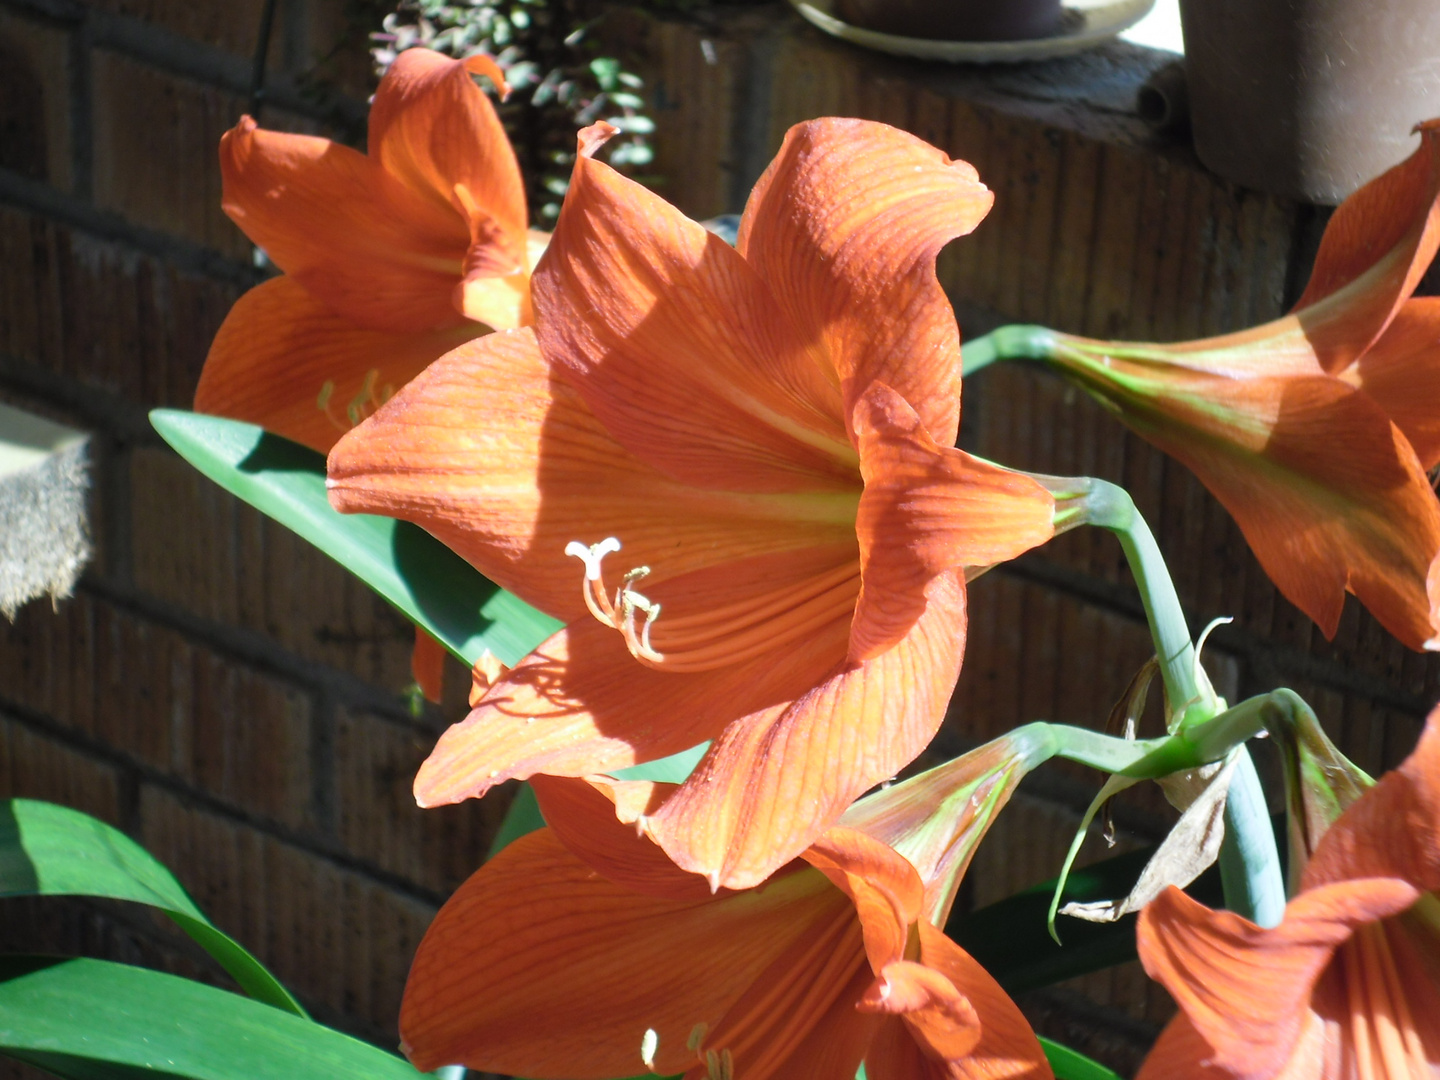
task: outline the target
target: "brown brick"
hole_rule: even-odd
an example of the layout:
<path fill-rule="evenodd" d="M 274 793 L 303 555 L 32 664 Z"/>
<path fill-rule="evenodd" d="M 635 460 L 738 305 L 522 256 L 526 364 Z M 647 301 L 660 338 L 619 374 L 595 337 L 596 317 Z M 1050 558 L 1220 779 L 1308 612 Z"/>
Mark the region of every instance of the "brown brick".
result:
<path fill-rule="evenodd" d="M 153 854 L 172 867 L 203 910 L 219 925 L 257 955 L 287 985 L 319 1009 L 382 1032 L 393 1033 L 409 962 L 435 909 L 390 890 L 358 874 L 250 828 L 183 804 L 167 793 L 148 788 L 141 794 L 141 840 Z"/>
<path fill-rule="evenodd" d="M 67 192 L 72 187 L 68 34 L 62 30 L 30 20 L 8 11 L 0 11 L 0 168 L 9 169 Z"/>
<path fill-rule="evenodd" d="M 234 0 L 228 3 L 195 3 L 184 0 L 88 0 L 97 9 L 137 19 L 199 42 L 247 57 L 253 55 L 265 0 Z M 272 55 L 280 59 L 280 32 L 286 20 L 280 14 L 271 45 Z"/>
<path fill-rule="evenodd" d="M 30 798 L 59 803 L 117 825 L 120 820 L 120 775 L 114 767 L 97 761 L 52 738 L 30 729 L 0 713 L 0 796 L 8 798 Z"/>
<path fill-rule="evenodd" d="M 654 172 L 663 179 L 657 189 L 682 211 L 698 219 L 741 210 L 732 198 L 737 165 L 733 143 L 737 92 L 744 63 L 742 46 L 683 23 L 648 21 L 648 44 L 653 73 L 645 90 L 656 123 Z"/>
<path fill-rule="evenodd" d="M 101 207 L 118 212 L 135 223 L 179 236 L 241 260 L 248 259 L 251 245 L 220 209 L 222 187 L 218 157 L 219 137 L 237 122 L 245 108 L 239 97 L 150 69 L 121 55 L 101 50 L 92 54 L 95 200 Z"/>
<path fill-rule="evenodd" d="M 480 866 L 509 804 L 508 791 L 455 805 L 421 810 L 415 803 L 411 788 L 417 768 L 434 745 L 434 735 L 360 711 L 341 713 L 335 735 L 335 767 L 336 807 L 341 843 L 353 855 L 437 893 L 450 893 Z"/>
<path fill-rule="evenodd" d="M 0 621 L 0 681 L 4 697 L 102 742 L 121 753 L 252 812 L 299 827 L 311 821 L 312 718 L 309 698 L 292 686 L 228 661 L 176 632 L 124 612 L 83 593 L 52 610 L 38 604 L 22 609 L 13 626 Z"/>
<path fill-rule="evenodd" d="M 110 392 L 140 404 L 188 407 L 212 337 L 241 290 L 234 285 L 187 272 L 115 242 L 103 241 L 18 209 L 0 206 L 0 352 L 13 359 L 46 369 L 87 387 Z"/>
<path fill-rule="evenodd" d="M 343 669 L 397 693 L 411 682 L 409 666 L 414 628 L 370 589 L 307 541 L 236 500 L 171 452 L 139 448 L 131 458 L 133 581 L 141 590 L 203 617 L 264 633 L 301 657 Z"/>

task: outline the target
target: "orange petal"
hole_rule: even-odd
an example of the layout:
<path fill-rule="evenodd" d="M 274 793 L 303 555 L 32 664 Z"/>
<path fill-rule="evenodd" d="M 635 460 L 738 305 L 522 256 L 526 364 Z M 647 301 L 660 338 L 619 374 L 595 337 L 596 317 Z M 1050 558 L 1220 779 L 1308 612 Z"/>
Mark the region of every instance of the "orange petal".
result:
<path fill-rule="evenodd" d="M 864 833 L 893 849 L 915 868 L 925 885 L 924 913 L 932 922 L 943 926 L 969 862 L 992 822 L 1040 755 L 1029 738 L 1012 734 L 986 743 L 962 756 L 900 782 L 872 792 L 853 804 L 840 819 L 841 826 Z"/>
<path fill-rule="evenodd" d="M 1335 374 L 1359 357 L 1378 340 L 1401 305 L 1410 297 L 1440 246 L 1440 122 L 1431 121 L 1419 126 L 1421 145 L 1408 159 L 1360 188 L 1340 205 L 1326 227 L 1309 283 L 1295 308 L 1325 370 Z"/>
<path fill-rule="evenodd" d="M 426 700 L 437 704 L 442 700 L 444 663 L 447 653 L 445 646 L 417 625 L 415 629 L 415 641 L 411 663 L 412 675 Z"/>
<path fill-rule="evenodd" d="M 624 545 L 603 568 L 617 581 L 631 567 L 649 565 L 646 591 L 682 574 L 770 554 L 816 548 L 821 571 L 834 567 L 836 545 L 853 545 L 853 496 L 747 495 L 709 492 L 672 480 L 625 451 L 589 411 L 568 383 L 548 370 L 530 330 L 481 337 L 435 362 L 384 408 L 336 446 L 329 459 L 331 502 L 341 511 L 385 514 L 419 523 L 501 585 L 565 621 L 583 615 L 583 563 L 564 554 L 568 542 L 596 543 L 613 535 Z M 787 584 L 748 575 L 741 591 Z M 683 610 L 664 617 L 670 626 Z"/>
<path fill-rule="evenodd" d="M 1440 891 L 1440 707 L 1430 714 L 1418 745 L 1398 770 L 1390 772 L 1345 811 L 1322 836 L 1301 882 L 1304 889 L 1358 877 L 1397 877 L 1425 891 Z"/>
<path fill-rule="evenodd" d="M 952 308 L 935 275 L 935 258 L 945 242 L 972 231 L 989 210 L 994 198 L 968 163 L 953 160 L 916 137 L 879 123 L 827 117 L 791 127 L 779 153 L 753 190 L 741 223 L 738 248 L 771 289 L 788 318 L 806 340 L 823 346 L 845 391 L 846 411 L 875 379 L 889 384 L 914 406 L 930 434 L 942 445 L 953 445 L 958 429 L 960 392 L 960 343 Z"/>
<path fill-rule="evenodd" d="M 797 336 L 756 275 L 732 248 L 650 192 L 589 157 L 598 136 L 588 128 L 556 229 L 532 281 L 541 345 L 548 359 L 566 370 L 591 409 L 629 451 L 670 475 L 705 487 L 750 491 L 858 490 L 855 456 L 844 427 L 837 388 L 822 359 L 806 340 Z"/>
<path fill-rule="evenodd" d="M 867 1080 L 951 1080 L 956 1075 L 949 1063 L 932 1058 L 923 1051 L 912 1034 L 909 1026 L 899 1018 L 891 1017 L 882 1024 L 866 1053 L 865 1064 Z"/>
<path fill-rule="evenodd" d="M 1311 1008 L 1325 1024 L 1325 1053 L 1335 1060 L 1331 1070 L 1310 1075 L 1396 1078 L 1430 1080 L 1440 1071 L 1440 918 L 1417 907 L 1400 915 L 1362 926 L 1339 949 L 1316 989 Z M 1425 899 L 1432 908 L 1437 904 L 1432 894 Z"/>
<path fill-rule="evenodd" d="M 546 824 L 568 850 L 610 881 L 647 896 L 675 899 L 701 899 L 713 895 L 705 878 L 679 870 L 656 844 L 636 828 L 617 819 L 615 805 L 602 784 L 597 787 L 583 779 L 537 775 L 530 779 Z"/>
<path fill-rule="evenodd" d="M 862 588 L 850 638 L 850 658 L 861 661 L 877 656 L 903 638 L 925 607 L 925 588 L 933 577 L 945 570 L 1005 562 L 1052 537 L 1054 498 L 1032 479 L 977 460 L 954 448 L 937 446 L 908 402 L 888 386 L 875 382 L 861 397 L 855 407 L 854 423 L 865 484 L 856 526 L 860 544 Z"/>
<path fill-rule="evenodd" d="M 230 311 L 213 342 L 195 394 L 195 410 L 253 423 L 324 453 L 342 435 L 438 357 L 484 329 L 469 323 L 429 333 L 389 333 L 363 328 L 335 314 L 287 275 L 264 282 L 243 295 Z"/>
<path fill-rule="evenodd" d="M 921 963 L 945 977 L 966 998 L 979 1022 L 979 1037 L 958 1061 L 952 1055 L 950 1077 L 961 1080 L 1052 1080 L 1052 1071 L 1033 1030 L 1011 998 L 979 963 L 929 922 L 920 921 Z M 941 1037 L 948 1021 L 944 1013 L 934 1017 L 922 1015 L 905 1017 L 918 1043 L 944 1055 Z"/>
<path fill-rule="evenodd" d="M 858 1006 L 862 1010 L 904 1016 L 911 1033 L 928 1057 L 949 1062 L 961 1059 L 975 1047 L 980 1037 L 980 1021 L 969 1002 L 946 976 L 922 964 L 909 961 L 896 961 L 886 966 Z"/>
<path fill-rule="evenodd" d="M 554 635 L 494 684 L 467 718 L 446 731 L 416 777 L 414 793 L 423 807 L 478 797 L 503 780 L 538 774 L 580 776 L 608 772 L 684 750 L 716 735 L 728 723 L 751 712 L 770 717 L 823 678 L 843 650 L 843 628 L 764 664 L 736 665 L 690 675 L 655 671 L 633 660 L 618 633 L 586 617 Z"/>
<path fill-rule="evenodd" d="M 1140 434 L 1188 466 L 1232 513 L 1264 569 L 1286 597 L 1313 618 L 1329 638 L 1336 632 L 1346 590 L 1354 593 L 1388 630 L 1411 648 L 1421 649 L 1437 634 L 1437 586 L 1430 570 L 1440 552 L 1440 507 L 1408 442 L 1374 402 L 1341 381 L 1323 376 L 1224 380 L 1195 375 L 1196 382 L 1150 413 L 1127 412 L 1126 418 Z"/>
<path fill-rule="evenodd" d="M 1440 463 L 1440 297 L 1412 298 L 1401 307 L 1383 336 L 1353 365 L 1340 376 L 1373 398 L 1405 435 L 1416 452 L 1422 467 L 1428 471 Z"/>
<path fill-rule="evenodd" d="M 1230 1080 L 1251 1079 L 1279 1080 L 1290 1073 L 1276 1075 L 1255 1071 L 1239 1074 L 1210 1063 L 1213 1051 L 1209 1044 L 1195 1029 L 1182 1011 L 1174 1017 L 1164 1029 L 1136 1075 L 1136 1080 Z M 1316 1018 L 1308 1013 L 1303 1031 L 1313 1033 L 1316 1029 Z M 1297 1048 L 1302 1047 L 1314 1040 L 1303 1033 L 1297 1040 Z M 1325 1075 L 1315 1072 L 1299 1074 L 1294 1080 Z"/>
<path fill-rule="evenodd" d="M 875 1029 L 855 1013 L 855 1001 L 871 977 L 854 912 L 840 892 L 827 890 L 838 904 L 803 927 L 783 953 L 778 953 L 703 1038 L 702 1051 L 729 1052 L 735 1077 L 759 1080 L 788 1080 L 796 1076 L 844 1080 L 853 1079 L 869 1034 Z M 819 1050 L 820 1065 L 813 1070 L 801 1054 Z M 693 1070 L 688 1076 L 706 1077 L 705 1070 Z"/>
<path fill-rule="evenodd" d="M 1240 1076 L 1270 1077 L 1278 1073 L 1292 1056 L 1305 1028 L 1313 986 L 1336 950 L 1362 925 L 1412 906 L 1420 894 L 1414 887 L 1393 878 L 1368 878 L 1323 886 L 1300 893 L 1287 907 L 1283 923 L 1267 931 L 1229 912 L 1212 912 L 1172 886 L 1142 911 L 1137 930 L 1137 945 L 1147 973 L 1165 985 L 1195 1027 L 1214 1050 L 1213 1061 Z"/>
<path fill-rule="evenodd" d="M 877 1018 L 855 1012 L 855 1001 L 870 979 L 870 970 L 861 962 L 848 984 L 839 989 L 825 988 L 830 1006 L 813 1022 L 814 1011 L 807 1007 L 801 1017 L 812 1026 L 806 1031 L 794 1024 L 789 1031 L 781 1030 L 778 1038 L 763 1030 L 749 1042 L 756 1045 L 758 1053 L 740 1058 L 744 1071 L 735 1075 L 751 1080 L 789 1080 L 793 1077 L 803 1077 L 807 1080 L 852 1080 L 874 1036 L 883 1023 Z M 707 1064 L 700 1064 L 686 1073 L 683 1080 L 711 1080 Z M 786 1018 L 783 1012 L 772 1011 L 759 1017 L 773 1028 Z M 780 978 L 785 978 L 786 966 L 778 962 L 775 966 Z M 756 989 L 769 984 L 764 975 L 755 981 Z"/>
<path fill-rule="evenodd" d="M 439 210 L 459 213 L 468 224 L 473 253 L 466 259 L 476 274 L 491 277 L 528 268 L 525 253 L 527 210 L 519 165 L 502 124 L 486 94 L 473 82 L 472 73 L 487 75 L 503 94 L 506 81 L 492 60 L 481 55 L 457 60 L 428 49 L 418 48 L 401 51 L 382 80 L 374 98 L 369 121 L 369 150 L 385 170 Z M 512 322 L 496 328 L 508 328 L 519 324 Z M 462 184 L 466 193 L 456 194 Z"/>
<path fill-rule="evenodd" d="M 450 301 L 471 242 L 468 223 L 456 210 L 432 203 L 388 174 L 374 159 L 325 139 L 263 131 L 247 116 L 222 138 L 220 151 L 224 210 L 272 261 L 336 314 L 362 327 L 398 334 L 459 325 L 463 318 Z"/>
<path fill-rule="evenodd" d="M 854 920 L 847 901 L 817 873 L 794 873 L 747 894 L 695 900 L 670 900 L 641 896 L 604 880 L 566 850 L 547 829 L 517 840 L 467 881 L 446 904 L 422 940 L 407 985 L 399 1024 L 408 1055 L 422 1071 L 452 1062 L 506 1074 L 599 1080 L 642 1072 L 641 1043 L 648 1028 L 659 1035 L 654 1067 L 663 1075 L 681 1071 L 695 1060 L 686 1043 L 697 1023 L 714 1029 L 747 987 L 816 926 Z M 858 933 L 850 956 L 859 957 Z M 683 977 L 677 977 L 677 958 L 682 958 Z"/>
<path fill-rule="evenodd" d="M 881 974 L 887 967 L 902 960 L 907 949 L 910 925 L 918 918 L 924 894 L 923 885 L 914 867 L 884 843 L 855 830 L 832 826 L 801 857 L 824 874 L 850 898 L 860 919 L 870 968 Z M 885 994 L 882 990 L 875 1011 L 896 1011 L 883 1007 Z"/>
<path fill-rule="evenodd" d="M 804 850 L 861 792 L 892 776 L 919 753 L 937 729 L 958 675 L 965 637 L 964 580 L 953 571 L 936 577 L 928 588 L 926 610 L 903 641 L 876 659 L 842 667 L 782 710 L 752 714 L 727 726 L 683 787 L 648 821 L 653 834 L 678 865 L 736 889 L 754 884 Z"/>

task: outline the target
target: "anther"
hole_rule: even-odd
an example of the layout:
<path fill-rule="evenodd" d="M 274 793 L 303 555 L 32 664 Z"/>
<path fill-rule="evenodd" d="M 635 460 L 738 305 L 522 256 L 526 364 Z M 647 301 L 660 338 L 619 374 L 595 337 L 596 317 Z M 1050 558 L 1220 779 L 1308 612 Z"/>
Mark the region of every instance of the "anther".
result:
<path fill-rule="evenodd" d="M 612 598 L 604 588 L 601 564 L 604 557 L 621 549 L 621 542 L 616 537 L 609 537 L 596 544 L 586 545 L 578 541 L 571 541 L 566 546 L 564 554 L 578 558 L 586 565 L 582 593 L 588 609 L 595 618 L 621 632 L 632 655 L 658 664 L 665 658 L 650 645 L 651 627 L 660 614 L 661 606 L 633 589 L 633 584 L 651 573 L 649 566 L 635 567 L 626 573 Z M 644 623 L 636 630 L 636 611 L 645 614 Z"/>
<path fill-rule="evenodd" d="M 642 1038 L 641 1047 L 641 1059 L 644 1065 L 653 1072 L 655 1068 L 655 1055 L 658 1048 L 658 1033 L 652 1028 L 647 1028 Z"/>

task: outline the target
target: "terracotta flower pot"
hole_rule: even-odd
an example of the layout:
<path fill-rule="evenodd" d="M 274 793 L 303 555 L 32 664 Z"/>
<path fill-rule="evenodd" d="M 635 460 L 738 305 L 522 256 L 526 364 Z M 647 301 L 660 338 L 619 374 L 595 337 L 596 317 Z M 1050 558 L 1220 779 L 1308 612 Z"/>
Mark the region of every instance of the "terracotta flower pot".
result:
<path fill-rule="evenodd" d="M 1048 36 L 1059 28 L 1063 13 L 1060 0 L 836 0 L 835 9 L 836 16 L 855 26 L 902 36 L 955 41 L 1003 41 L 1032 39 Z"/>
<path fill-rule="evenodd" d="M 1323 203 L 1337 203 L 1367 180 L 1403 159 L 1415 149 L 1414 124 L 1440 114 L 1440 1 L 1424 0 L 1180 0 L 1196 153 L 1208 168 L 1245 186 Z"/>

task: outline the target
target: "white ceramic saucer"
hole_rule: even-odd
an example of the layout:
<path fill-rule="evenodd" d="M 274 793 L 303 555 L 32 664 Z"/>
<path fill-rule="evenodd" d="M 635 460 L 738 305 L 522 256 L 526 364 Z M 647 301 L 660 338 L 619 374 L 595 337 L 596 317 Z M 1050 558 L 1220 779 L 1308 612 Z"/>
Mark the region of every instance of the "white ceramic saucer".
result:
<path fill-rule="evenodd" d="M 833 0 L 789 0 L 801 16 L 826 33 L 860 46 L 896 55 L 957 63 L 987 63 L 1033 61 L 1074 54 L 1104 43 L 1140 21 L 1154 6 L 1155 0 L 1064 0 L 1065 13 L 1061 27 L 1050 37 L 1029 40 L 975 42 L 930 40 L 883 33 L 853 26 L 832 15 Z"/>

